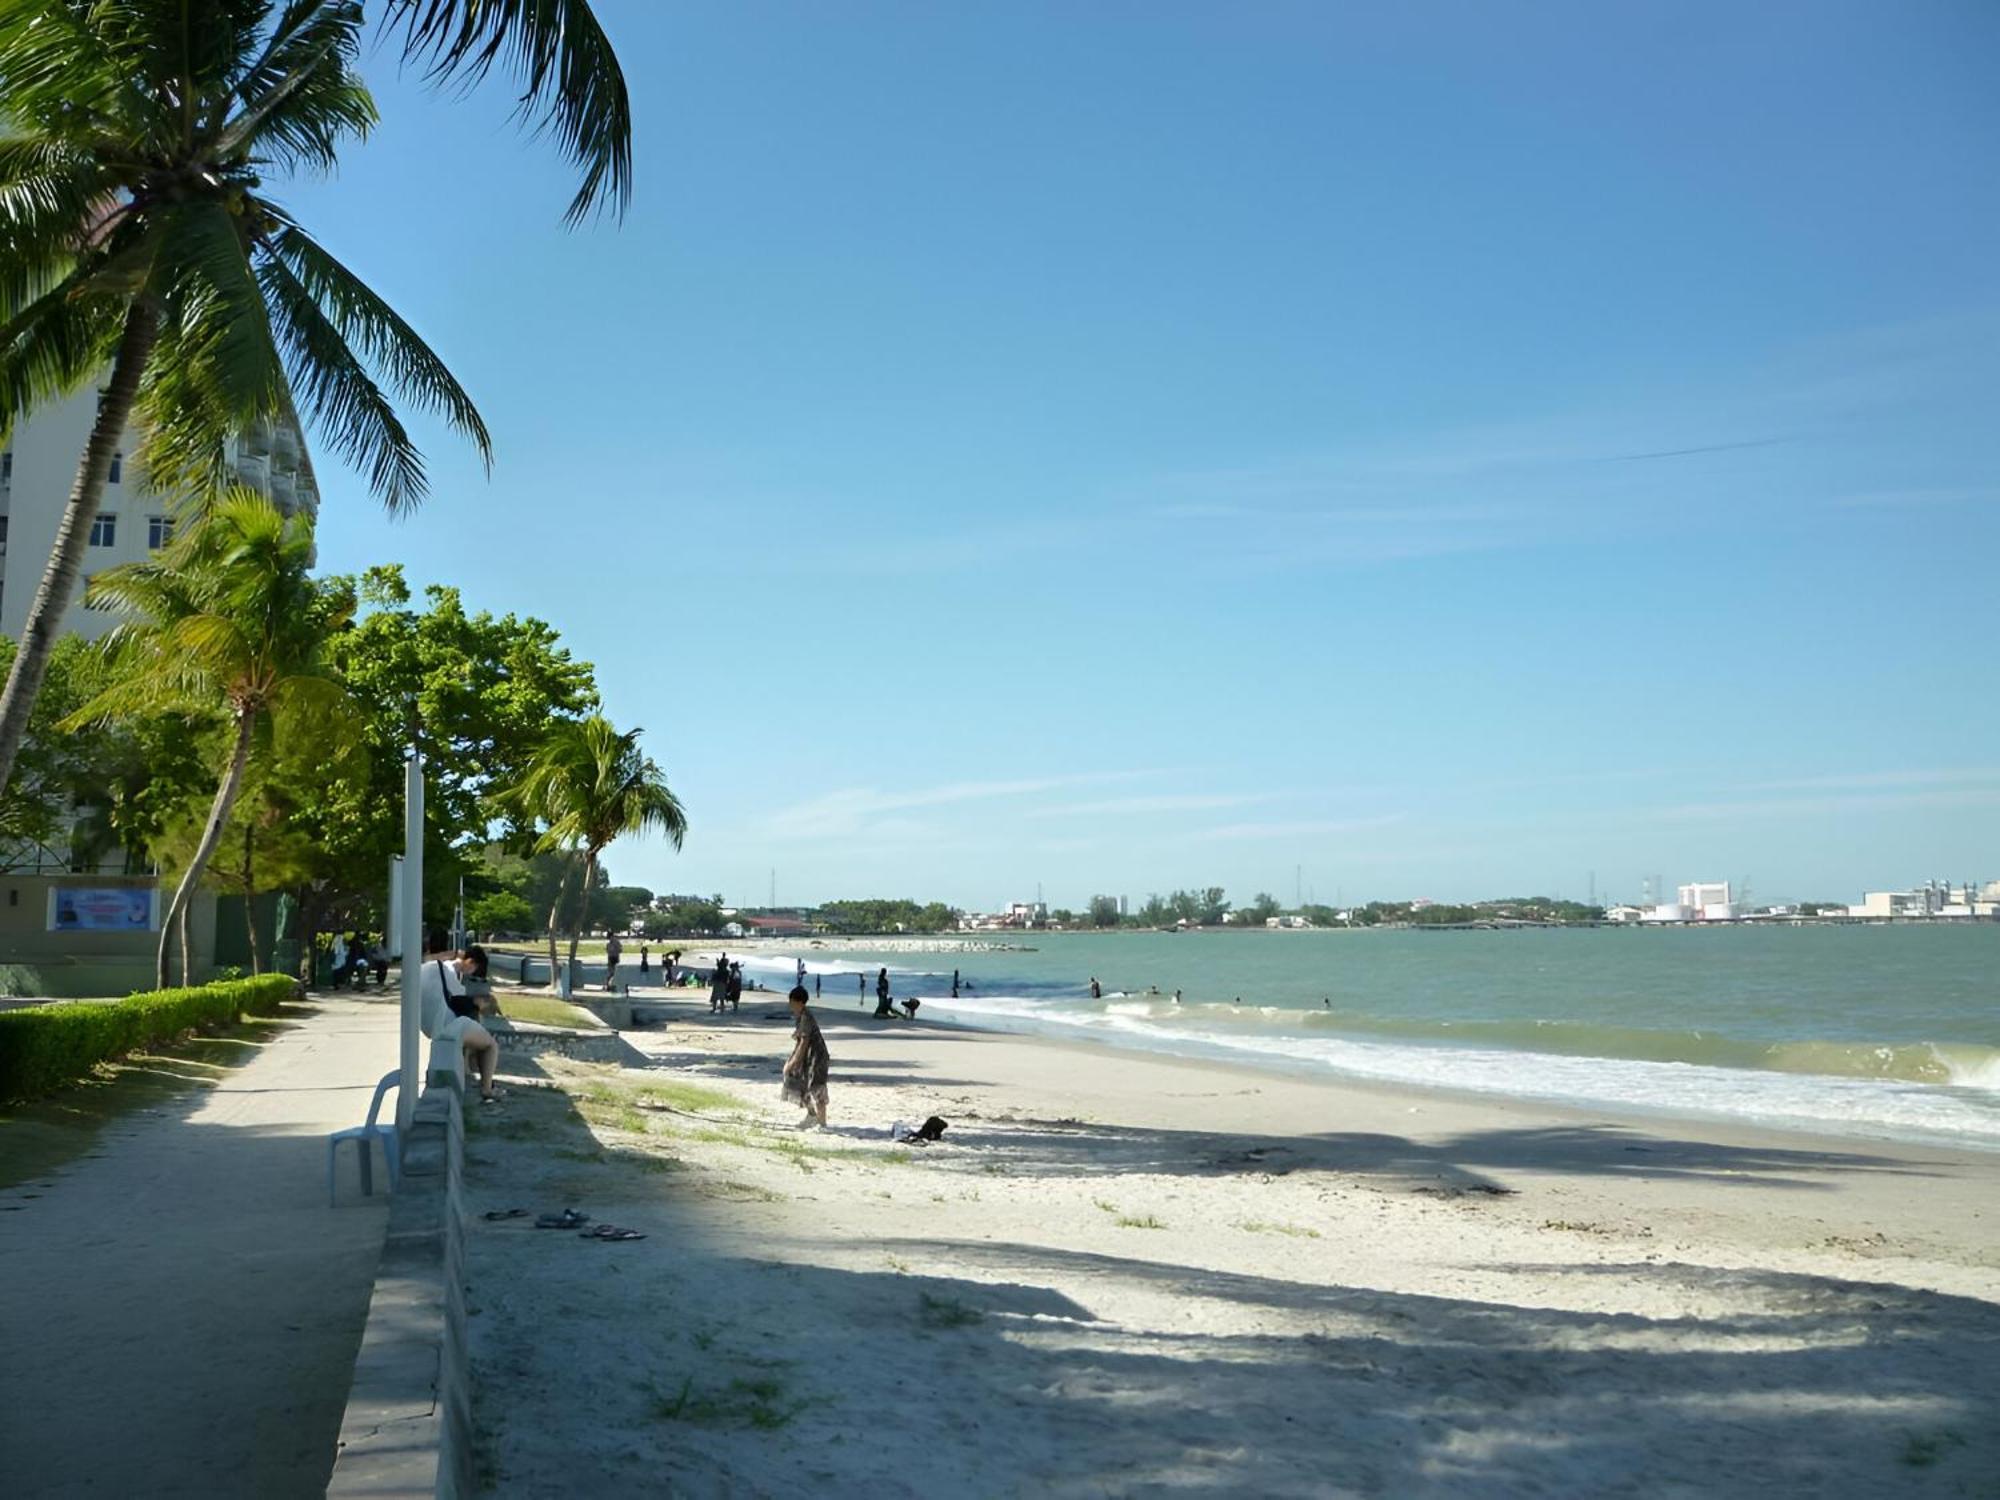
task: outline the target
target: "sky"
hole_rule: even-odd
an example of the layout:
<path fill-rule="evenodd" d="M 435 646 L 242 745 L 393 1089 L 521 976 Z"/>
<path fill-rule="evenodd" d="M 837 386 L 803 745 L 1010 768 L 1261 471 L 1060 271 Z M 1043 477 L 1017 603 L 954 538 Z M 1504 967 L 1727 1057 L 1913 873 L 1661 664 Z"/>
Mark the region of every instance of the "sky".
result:
<path fill-rule="evenodd" d="M 686 847 L 625 839 L 606 856 L 615 880 L 751 904 L 901 895 L 982 909 L 1042 893 L 1053 906 L 1202 885 L 1327 901 L 1551 894 L 1639 899 L 1646 881 L 1748 880 L 1753 900 L 1846 899 L 1931 878 L 2000 878 L 2000 254 L 1999 8 L 1987 3 L 1267 4 L 596 3 L 633 88 L 637 193 L 624 220 L 562 227 L 573 179 L 550 143 L 515 128 L 505 87 L 438 97 L 383 52 L 365 61 L 385 119 L 334 177 L 273 191 L 423 332 L 471 389 L 497 439 L 491 477 L 450 433 L 419 423 L 436 487 L 418 515 L 395 521 L 324 451 L 321 563 L 332 571 L 392 560 L 486 608 L 544 617 L 595 670 L 610 717 L 637 727 L 689 810 Z"/>

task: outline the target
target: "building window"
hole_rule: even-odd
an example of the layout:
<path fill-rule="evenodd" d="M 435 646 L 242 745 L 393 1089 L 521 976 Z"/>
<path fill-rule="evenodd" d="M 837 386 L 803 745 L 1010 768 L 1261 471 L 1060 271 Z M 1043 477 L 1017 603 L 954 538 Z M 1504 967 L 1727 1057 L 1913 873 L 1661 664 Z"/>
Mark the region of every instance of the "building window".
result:
<path fill-rule="evenodd" d="M 148 518 L 148 550 L 158 551 L 173 539 L 174 523 L 171 518 L 161 515 L 153 515 Z"/>
<path fill-rule="evenodd" d="M 120 483 L 122 475 L 122 452 L 115 452 L 111 461 L 108 477 L 108 482 L 114 484 Z"/>
<path fill-rule="evenodd" d="M 116 525 L 117 518 L 115 513 L 100 513 L 93 521 L 89 539 L 89 546 L 109 547 L 115 545 Z"/>

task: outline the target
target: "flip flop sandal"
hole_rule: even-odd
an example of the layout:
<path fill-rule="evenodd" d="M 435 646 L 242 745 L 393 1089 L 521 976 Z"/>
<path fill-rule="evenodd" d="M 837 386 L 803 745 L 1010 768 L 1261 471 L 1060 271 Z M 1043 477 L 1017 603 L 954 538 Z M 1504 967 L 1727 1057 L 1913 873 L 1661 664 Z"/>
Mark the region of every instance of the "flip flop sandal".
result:
<path fill-rule="evenodd" d="M 508 1209 L 488 1211 L 482 1217 L 487 1220 L 493 1221 L 517 1218 L 527 1216 L 528 1210 L 518 1207 Z"/>
<path fill-rule="evenodd" d="M 573 1229 L 590 1222 L 588 1215 L 582 1214 L 572 1209 L 565 1209 L 559 1214 L 550 1214 L 539 1217 L 535 1222 L 535 1227 L 539 1229 Z"/>
<path fill-rule="evenodd" d="M 646 1237 L 643 1233 L 627 1228 L 600 1225 L 579 1235 L 581 1238 L 620 1242 L 641 1240 Z"/>

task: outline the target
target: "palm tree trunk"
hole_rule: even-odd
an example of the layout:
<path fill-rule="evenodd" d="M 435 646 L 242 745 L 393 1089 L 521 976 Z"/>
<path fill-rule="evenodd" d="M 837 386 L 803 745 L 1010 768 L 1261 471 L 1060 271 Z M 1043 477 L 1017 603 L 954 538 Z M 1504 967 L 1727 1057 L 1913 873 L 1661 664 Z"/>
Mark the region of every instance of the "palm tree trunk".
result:
<path fill-rule="evenodd" d="M 259 936 L 254 905 L 255 888 L 253 870 L 254 840 L 254 820 L 246 819 L 244 838 L 243 880 L 245 903 L 245 917 L 249 949 L 249 967 L 252 975 L 261 975 L 262 971 L 259 947 Z"/>
<path fill-rule="evenodd" d="M 578 916 L 571 928 L 569 947 L 569 960 L 573 970 L 576 963 L 580 934 L 588 919 L 588 904 L 593 890 L 597 865 L 597 850 L 586 850 L 584 872 Z"/>
<path fill-rule="evenodd" d="M 548 958 L 551 970 L 550 990 L 559 991 L 557 937 L 561 912 L 568 888 L 569 866 L 565 861 L 559 881 L 558 890 L 551 908 L 547 926 Z"/>
<path fill-rule="evenodd" d="M 158 334 L 159 310 L 149 298 L 139 298 L 129 309 L 108 384 L 102 391 L 95 420 L 55 540 L 51 556 L 29 610 L 18 650 L 0 697 L 0 796 L 6 791 L 65 614 L 74 595 L 113 458 L 121 446 L 143 374 Z"/>
<path fill-rule="evenodd" d="M 168 953 L 165 929 L 183 915 L 218 843 L 240 787 L 247 762 L 256 718 L 255 711 L 243 710 L 238 712 L 236 742 L 230 764 L 220 783 L 202 836 L 169 905 L 157 963 L 159 987 L 166 988 Z M 183 982 L 188 980 L 188 956 L 186 940 L 183 936 Z"/>
<path fill-rule="evenodd" d="M 184 986 L 192 984 L 192 968 L 190 928 L 191 922 L 191 901 L 180 910 L 177 927 L 180 956 L 180 978 Z"/>

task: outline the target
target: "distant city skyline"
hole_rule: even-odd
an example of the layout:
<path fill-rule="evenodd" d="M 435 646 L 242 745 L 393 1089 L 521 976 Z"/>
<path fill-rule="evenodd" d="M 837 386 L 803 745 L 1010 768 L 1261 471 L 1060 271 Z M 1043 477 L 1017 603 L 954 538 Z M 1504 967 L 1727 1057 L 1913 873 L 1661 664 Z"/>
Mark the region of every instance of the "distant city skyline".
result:
<path fill-rule="evenodd" d="M 497 93 L 441 102 L 375 68 L 385 125 L 336 180 L 289 195 L 463 373 L 496 433 L 494 477 L 431 428 L 437 494 L 413 520 L 389 524 L 352 475 L 321 462 L 323 567 L 398 560 L 482 606 L 541 614 L 597 669 L 613 719 L 638 726 L 690 810 L 685 852 L 638 840 L 608 851 L 615 877 L 657 888 L 763 893 L 775 864 L 782 900 L 894 894 L 988 906 L 1043 888 L 1060 904 L 1199 883 L 1288 897 L 1295 864 L 1324 896 L 1455 899 L 1532 894 L 1638 898 L 1643 879 L 1750 881 L 1759 899 L 1857 899 L 1866 887 L 2000 875 L 2000 672 L 1986 621 L 2000 548 L 1999 108 L 1983 66 L 2000 48 L 2000 9 L 1775 2 L 1764 6 L 1326 8 L 852 7 L 836 12 L 617 7 L 605 16 L 634 84 L 639 185 L 624 227 L 555 228 L 571 182 L 552 153 L 484 149 L 506 114 Z"/>

